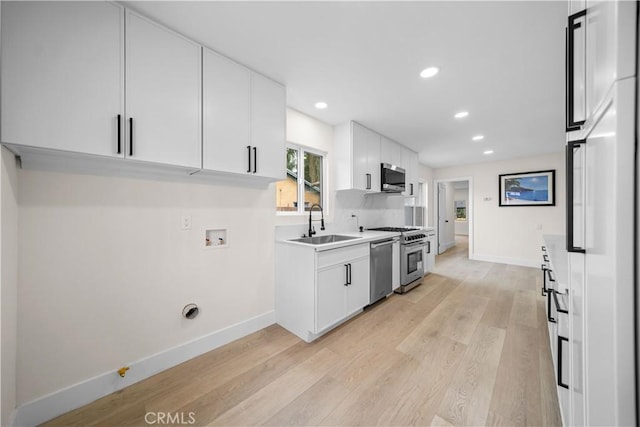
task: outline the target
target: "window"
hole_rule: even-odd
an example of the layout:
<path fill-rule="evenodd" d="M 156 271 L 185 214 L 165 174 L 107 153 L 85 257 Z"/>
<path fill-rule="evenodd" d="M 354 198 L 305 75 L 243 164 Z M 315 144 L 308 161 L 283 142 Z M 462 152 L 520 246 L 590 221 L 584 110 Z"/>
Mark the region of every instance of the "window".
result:
<path fill-rule="evenodd" d="M 288 146 L 286 152 L 286 172 L 287 178 L 276 183 L 276 199 L 277 212 L 282 213 L 303 213 L 309 210 L 313 204 L 323 205 L 324 173 L 324 154 L 301 147 L 297 146 Z"/>
<path fill-rule="evenodd" d="M 453 202 L 455 203 L 456 215 L 456 221 L 465 221 L 467 220 L 466 213 L 466 200 L 460 200 Z"/>

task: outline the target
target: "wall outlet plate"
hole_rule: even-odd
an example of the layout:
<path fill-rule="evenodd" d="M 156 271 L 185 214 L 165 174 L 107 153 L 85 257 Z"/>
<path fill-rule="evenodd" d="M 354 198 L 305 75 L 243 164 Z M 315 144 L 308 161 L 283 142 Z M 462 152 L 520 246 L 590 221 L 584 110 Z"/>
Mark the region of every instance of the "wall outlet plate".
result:
<path fill-rule="evenodd" d="M 191 230 L 192 226 L 192 223 L 191 216 L 185 215 L 181 217 L 181 230 Z"/>

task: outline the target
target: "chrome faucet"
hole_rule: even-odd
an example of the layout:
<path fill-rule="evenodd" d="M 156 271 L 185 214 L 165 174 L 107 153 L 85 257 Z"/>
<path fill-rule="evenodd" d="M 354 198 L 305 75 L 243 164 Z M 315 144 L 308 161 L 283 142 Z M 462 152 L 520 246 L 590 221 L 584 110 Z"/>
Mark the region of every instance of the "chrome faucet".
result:
<path fill-rule="evenodd" d="M 310 207 L 309 212 L 309 225 L 308 236 L 311 237 L 317 233 L 312 225 L 312 212 L 314 208 L 314 207 L 318 207 L 321 213 L 321 231 L 324 231 L 325 229 L 323 215 L 323 208 L 318 204 L 314 204 Z"/>

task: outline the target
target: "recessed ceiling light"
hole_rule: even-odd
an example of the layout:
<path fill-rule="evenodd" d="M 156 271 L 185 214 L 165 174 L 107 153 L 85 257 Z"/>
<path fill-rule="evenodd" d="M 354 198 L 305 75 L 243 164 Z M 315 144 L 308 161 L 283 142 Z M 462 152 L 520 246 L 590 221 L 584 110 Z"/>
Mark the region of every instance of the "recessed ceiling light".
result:
<path fill-rule="evenodd" d="M 325 102 L 319 102 L 315 103 L 315 108 L 320 109 L 326 109 L 328 106 L 329 105 Z"/>
<path fill-rule="evenodd" d="M 439 72 L 439 68 L 437 67 L 429 67 L 421 71 L 420 76 L 421 77 L 425 79 L 428 78 L 435 76 Z"/>
<path fill-rule="evenodd" d="M 462 111 L 455 114 L 454 117 L 459 119 L 462 118 L 466 117 L 470 114 L 469 113 L 468 111 Z"/>
<path fill-rule="evenodd" d="M 484 136 L 482 135 L 476 135 L 472 137 L 472 140 L 475 141 L 479 141 L 484 139 Z"/>
<path fill-rule="evenodd" d="M 489 155 L 494 153 L 494 151 L 492 150 L 486 150 L 488 151 L 484 151 L 483 154 L 485 155 Z"/>

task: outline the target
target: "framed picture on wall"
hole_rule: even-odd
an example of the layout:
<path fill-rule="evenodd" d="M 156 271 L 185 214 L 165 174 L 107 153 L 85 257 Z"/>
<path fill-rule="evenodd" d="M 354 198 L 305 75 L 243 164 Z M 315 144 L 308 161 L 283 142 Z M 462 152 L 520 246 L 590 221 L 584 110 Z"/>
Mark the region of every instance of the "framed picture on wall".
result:
<path fill-rule="evenodd" d="M 555 206 L 555 170 L 547 170 L 545 171 L 539 171 L 505 174 L 499 175 L 499 206 Z"/>

